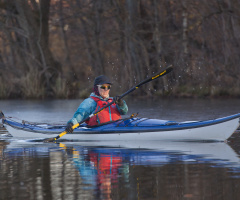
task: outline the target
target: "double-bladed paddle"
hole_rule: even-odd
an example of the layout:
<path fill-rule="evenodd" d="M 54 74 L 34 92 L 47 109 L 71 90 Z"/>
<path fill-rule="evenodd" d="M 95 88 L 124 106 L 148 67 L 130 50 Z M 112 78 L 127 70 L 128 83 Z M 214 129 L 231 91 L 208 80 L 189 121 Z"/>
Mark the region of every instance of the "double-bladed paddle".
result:
<path fill-rule="evenodd" d="M 122 99 L 124 97 L 130 93 L 137 89 L 141 86 L 149 82 L 165 75 L 171 72 L 174 69 L 170 66 L 166 68 L 159 73 L 155 74 L 151 77 L 141 82 L 126 92 L 120 96 L 119 96 L 118 100 Z M 112 101 L 100 109 L 101 110 L 96 111 L 90 115 L 89 116 L 78 123 L 72 126 L 72 129 L 78 128 L 77 127 L 91 118 L 99 113 L 103 110 L 108 107 L 114 103 L 116 102 L 114 101 Z M 66 132 L 68 131 L 64 131 L 56 137 L 54 138 L 50 138 L 44 140 L 47 142 L 52 142 L 58 139 L 68 133 Z"/>

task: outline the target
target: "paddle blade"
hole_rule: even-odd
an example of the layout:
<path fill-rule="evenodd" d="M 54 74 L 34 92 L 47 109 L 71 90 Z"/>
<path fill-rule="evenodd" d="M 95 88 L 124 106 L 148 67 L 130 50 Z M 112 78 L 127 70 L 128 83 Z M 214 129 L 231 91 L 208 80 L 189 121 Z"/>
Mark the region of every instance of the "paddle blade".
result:
<path fill-rule="evenodd" d="M 46 138 L 48 139 L 44 139 L 43 142 L 54 142 L 55 140 L 55 138 Z"/>
<path fill-rule="evenodd" d="M 44 142 L 54 142 L 55 141 L 67 133 L 67 131 L 64 131 L 56 137 L 54 138 L 50 138 L 44 139 Z M 74 127 L 74 126 L 73 125 L 73 127 Z"/>
<path fill-rule="evenodd" d="M 4 119 L 4 115 L 2 111 L 0 109 L 0 119 Z"/>

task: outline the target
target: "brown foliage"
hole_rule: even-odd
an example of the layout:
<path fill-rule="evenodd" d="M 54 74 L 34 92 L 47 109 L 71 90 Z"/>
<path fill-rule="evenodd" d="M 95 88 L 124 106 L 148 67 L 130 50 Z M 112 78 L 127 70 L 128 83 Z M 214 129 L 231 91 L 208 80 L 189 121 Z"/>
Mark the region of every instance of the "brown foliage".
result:
<path fill-rule="evenodd" d="M 115 93 L 120 94 L 137 83 L 168 65 L 173 64 L 174 72 L 163 78 L 150 83 L 138 92 L 139 95 L 150 95 L 157 94 L 161 95 L 212 96 L 225 95 L 240 96 L 239 89 L 240 85 L 238 64 L 240 60 L 239 52 L 240 30 L 240 3 L 236 1 L 210 1 L 204 0 L 200 1 L 154 0 L 147 1 L 139 0 L 106 0 L 102 1 L 80 0 L 60 0 L 56 1 L 41 0 L 39 4 L 37 0 L 8 1 L 0 0 L 0 80 L 4 82 L 0 89 L 0 98 L 13 97 L 38 98 L 53 97 L 57 98 L 78 97 L 91 91 L 93 81 L 95 76 L 105 74 L 111 77 L 115 84 Z M 36 84 L 36 79 L 30 79 L 28 75 L 34 71 L 38 72 L 39 93 L 28 95 L 27 88 Z M 11 90 L 6 89 L 6 85 L 11 86 Z M 28 81 L 35 80 L 33 84 Z"/>

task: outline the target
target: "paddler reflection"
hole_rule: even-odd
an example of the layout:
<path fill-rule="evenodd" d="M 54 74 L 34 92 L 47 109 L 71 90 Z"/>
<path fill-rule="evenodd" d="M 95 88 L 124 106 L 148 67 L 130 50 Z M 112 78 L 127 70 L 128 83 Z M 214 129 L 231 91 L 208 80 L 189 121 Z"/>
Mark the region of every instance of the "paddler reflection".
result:
<path fill-rule="evenodd" d="M 95 150 L 87 149 L 77 149 L 73 148 L 72 150 L 73 160 L 74 164 L 78 170 L 82 179 L 86 189 L 94 189 L 96 192 L 96 197 L 98 198 L 111 199 L 112 188 L 118 187 L 118 176 L 122 167 L 122 157 L 119 155 L 104 153 L 100 153 Z M 66 148 L 62 143 L 60 146 Z"/>
<path fill-rule="evenodd" d="M 96 169 L 97 173 L 97 185 L 101 192 L 102 197 L 109 199 L 111 198 L 111 188 L 115 186 L 117 186 L 118 178 L 119 171 L 118 171 L 122 164 L 122 158 L 118 156 L 114 155 L 107 154 L 101 153 L 90 152 L 89 155 L 90 162 L 94 164 L 94 168 Z"/>

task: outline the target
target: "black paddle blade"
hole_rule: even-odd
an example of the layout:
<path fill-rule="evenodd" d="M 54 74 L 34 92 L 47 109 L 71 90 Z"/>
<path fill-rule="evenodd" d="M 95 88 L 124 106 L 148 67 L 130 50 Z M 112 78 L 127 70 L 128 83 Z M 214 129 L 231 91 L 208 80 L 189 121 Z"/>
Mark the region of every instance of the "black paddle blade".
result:
<path fill-rule="evenodd" d="M 43 142 L 54 142 L 55 140 L 55 138 L 46 138 L 48 139 L 44 139 Z"/>

